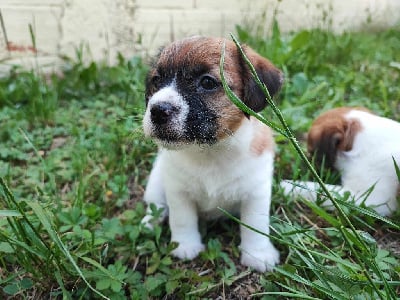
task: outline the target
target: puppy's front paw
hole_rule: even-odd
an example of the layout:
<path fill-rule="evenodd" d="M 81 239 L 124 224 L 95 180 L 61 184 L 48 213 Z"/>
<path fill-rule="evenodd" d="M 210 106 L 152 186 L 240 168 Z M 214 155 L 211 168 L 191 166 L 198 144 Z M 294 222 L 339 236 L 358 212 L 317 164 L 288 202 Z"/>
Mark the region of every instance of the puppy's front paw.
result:
<path fill-rule="evenodd" d="M 271 243 L 269 246 L 261 248 L 249 249 L 242 249 L 241 264 L 255 269 L 260 272 L 271 271 L 275 265 L 279 263 L 279 253 Z"/>
<path fill-rule="evenodd" d="M 205 246 L 201 243 L 179 243 L 178 247 L 172 251 L 172 255 L 181 259 L 192 259 L 196 257 L 200 252 L 204 250 Z"/>

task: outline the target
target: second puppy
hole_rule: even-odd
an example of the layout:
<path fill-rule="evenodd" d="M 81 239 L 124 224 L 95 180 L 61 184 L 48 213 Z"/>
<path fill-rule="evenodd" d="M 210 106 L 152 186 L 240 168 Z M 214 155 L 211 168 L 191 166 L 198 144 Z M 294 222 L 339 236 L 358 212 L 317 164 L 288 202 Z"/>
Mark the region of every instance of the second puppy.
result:
<path fill-rule="evenodd" d="M 399 188 L 399 181 L 396 174 L 394 160 L 400 167 L 400 123 L 387 118 L 380 117 L 363 108 L 340 107 L 321 114 L 313 123 L 308 134 L 308 151 L 311 155 L 315 155 L 316 160 L 320 164 L 324 161 L 326 167 L 335 169 L 340 172 L 342 185 L 338 186 L 327 185 L 329 189 L 343 194 L 347 191 L 355 197 L 356 203 L 364 202 L 367 206 L 371 206 L 381 215 L 389 215 L 398 209 L 397 195 Z M 319 189 L 318 184 L 313 182 L 299 182 L 283 181 L 281 185 L 286 193 L 293 193 L 304 197 L 310 200 L 315 200 L 316 195 L 315 191 Z"/>

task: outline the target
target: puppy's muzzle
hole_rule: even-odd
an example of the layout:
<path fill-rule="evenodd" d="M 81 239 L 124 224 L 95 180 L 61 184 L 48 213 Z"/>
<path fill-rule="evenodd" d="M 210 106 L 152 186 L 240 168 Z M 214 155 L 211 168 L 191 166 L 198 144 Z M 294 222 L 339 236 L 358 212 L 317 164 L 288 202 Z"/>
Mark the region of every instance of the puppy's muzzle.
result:
<path fill-rule="evenodd" d="M 165 125 L 167 124 L 177 116 L 180 112 L 180 108 L 168 102 L 161 102 L 153 104 L 150 110 L 151 116 L 151 120 L 153 124 L 160 125 Z"/>

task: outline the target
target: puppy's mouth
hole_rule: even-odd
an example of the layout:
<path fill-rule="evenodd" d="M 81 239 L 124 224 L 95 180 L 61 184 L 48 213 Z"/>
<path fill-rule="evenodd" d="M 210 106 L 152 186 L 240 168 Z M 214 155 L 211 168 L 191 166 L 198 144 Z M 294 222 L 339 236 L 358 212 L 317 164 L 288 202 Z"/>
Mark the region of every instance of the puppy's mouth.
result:
<path fill-rule="evenodd" d="M 184 134 L 173 130 L 170 129 L 172 128 L 155 126 L 149 136 L 158 144 L 167 148 L 179 146 L 183 146 L 190 143 L 183 135 Z"/>
<path fill-rule="evenodd" d="M 186 122 L 181 130 L 174 130 L 172 126 L 154 126 L 153 130 L 150 136 L 158 144 L 163 147 L 172 149 L 185 148 L 186 146 L 195 145 L 202 146 L 215 144 L 217 141 L 215 134 L 210 132 L 210 127 L 212 127 L 212 122 L 205 124 L 200 124 L 197 122 Z"/>

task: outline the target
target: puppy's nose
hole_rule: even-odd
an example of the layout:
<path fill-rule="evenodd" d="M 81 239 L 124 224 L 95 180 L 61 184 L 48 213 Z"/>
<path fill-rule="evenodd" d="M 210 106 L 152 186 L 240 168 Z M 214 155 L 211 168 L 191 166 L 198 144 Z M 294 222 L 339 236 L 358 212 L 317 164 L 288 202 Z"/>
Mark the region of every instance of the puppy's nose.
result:
<path fill-rule="evenodd" d="M 150 110 L 152 122 L 160 125 L 165 124 L 169 121 L 179 112 L 179 108 L 168 102 L 158 102 L 160 103 L 153 104 Z"/>

